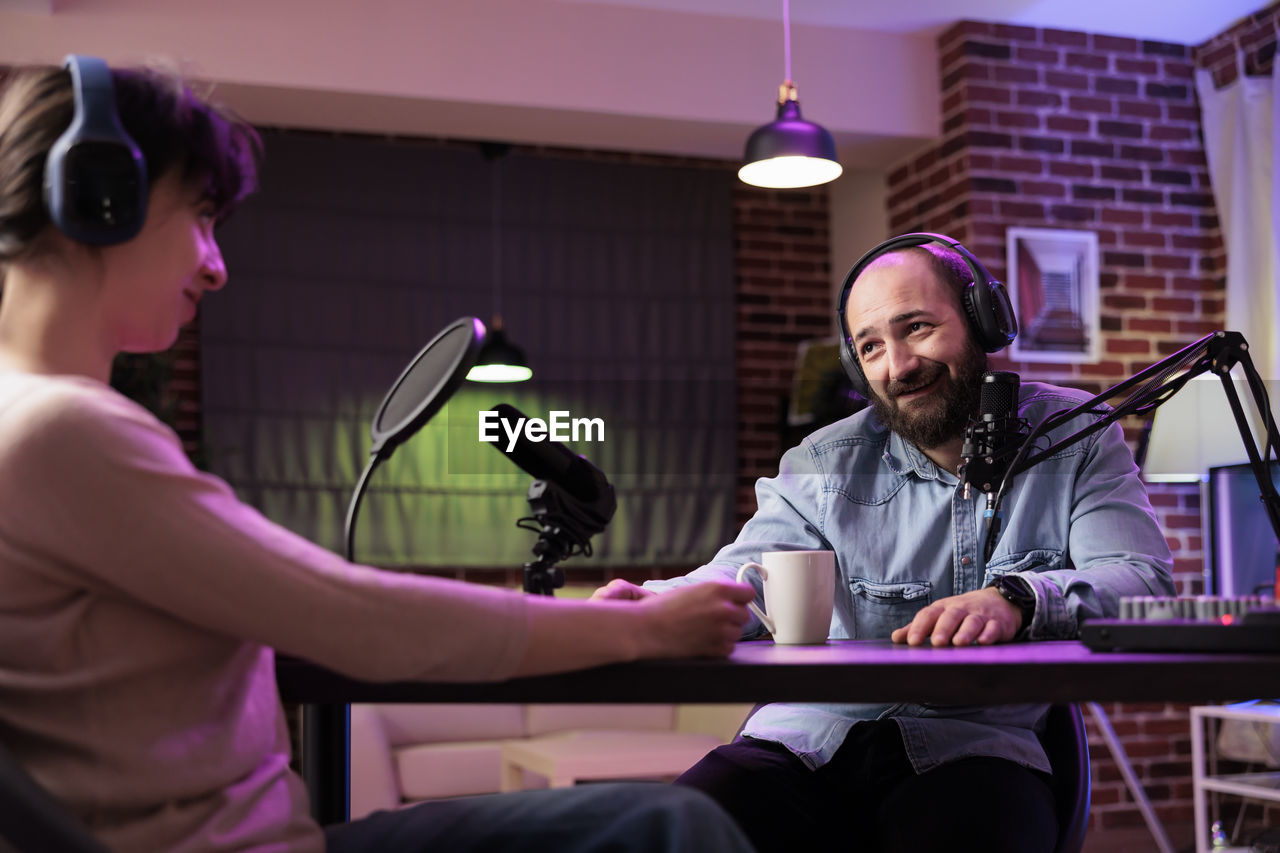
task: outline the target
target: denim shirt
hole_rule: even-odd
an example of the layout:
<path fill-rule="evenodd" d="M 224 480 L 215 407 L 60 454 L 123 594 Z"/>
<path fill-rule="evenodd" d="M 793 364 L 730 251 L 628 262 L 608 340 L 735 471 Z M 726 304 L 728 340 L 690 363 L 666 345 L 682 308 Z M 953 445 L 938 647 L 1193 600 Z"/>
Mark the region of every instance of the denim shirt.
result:
<path fill-rule="evenodd" d="M 886 638 L 930 602 L 982 588 L 1001 575 L 1016 573 L 1029 583 L 1037 600 L 1027 639 L 1073 639 L 1085 617 L 1117 615 L 1121 595 L 1173 595 L 1172 558 L 1119 425 L 1115 423 L 1016 476 L 1002 504 L 1003 527 L 990 562 L 983 561 L 985 495 L 975 490 L 966 502 L 959 478 L 931 462 L 920 450 L 891 431 L 869 409 L 817 431 L 783 456 L 778 476 L 757 481 L 758 509 L 736 538 L 708 563 L 682 578 L 645 583 L 654 591 L 689 582 L 732 579 L 741 563 L 760 560 L 762 552 L 797 549 L 834 551 L 838 574 L 830 638 Z M 1042 728 L 1048 705 L 788 704 L 765 705 L 750 718 L 742 735 L 780 742 L 813 769 L 829 761 L 856 721 L 891 718 L 899 724 L 909 759 L 918 773 L 959 758 L 993 755 L 1045 772 L 1050 766 L 1036 735 Z M 1027 382 L 1020 389 L 1019 415 L 1034 425 L 1089 398 L 1083 391 Z M 1074 433 L 1099 416 L 1083 415 L 1054 430 L 1040 447 Z M 744 630 L 744 640 L 762 636 L 765 629 L 754 616 Z M 760 589 L 759 577 L 749 572 L 748 579 Z"/>

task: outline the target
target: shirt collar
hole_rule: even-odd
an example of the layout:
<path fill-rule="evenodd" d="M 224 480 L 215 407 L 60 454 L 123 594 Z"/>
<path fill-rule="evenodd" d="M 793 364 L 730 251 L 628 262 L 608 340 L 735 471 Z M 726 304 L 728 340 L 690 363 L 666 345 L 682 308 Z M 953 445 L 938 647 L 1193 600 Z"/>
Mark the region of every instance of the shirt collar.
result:
<path fill-rule="evenodd" d="M 895 432 L 889 431 L 873 413 L 872 418 L 879 429 L 887 431 L 889 436 L 883 455 L 884 462 L 895 474 L 913 473 L 922 480 L 937 480 L 952 485 L 959 483 L 959 478 L 937 465 L 917 447 Z"/>

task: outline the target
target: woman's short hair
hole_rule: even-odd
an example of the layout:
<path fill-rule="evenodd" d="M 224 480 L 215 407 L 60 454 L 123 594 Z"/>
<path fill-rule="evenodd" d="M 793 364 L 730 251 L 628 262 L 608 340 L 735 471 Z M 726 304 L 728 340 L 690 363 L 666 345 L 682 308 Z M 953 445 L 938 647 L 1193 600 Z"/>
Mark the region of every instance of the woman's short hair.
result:
<path fill-rule="evenodd" d="M 218 217 L 223 218 L 257 186 L 257 166 L 261 156 L 261 141 L 254 128 L 228 111 L 196 95 L 177 74 L 157 68 L 114 69 L 112 73 L 117 111 L 124 128 L 142 151 L 150 184 L 175 173 L 183 183 L 204 193 L 216 206 Z M 49 150 L 70 124 L 75 110 L 70 71 L 60 68 L 38 67 L 12 70 L 0 95 L 0 266 L 38 251 L 38 238 L 51 223 L 43 198 L 43 177 Z"/>

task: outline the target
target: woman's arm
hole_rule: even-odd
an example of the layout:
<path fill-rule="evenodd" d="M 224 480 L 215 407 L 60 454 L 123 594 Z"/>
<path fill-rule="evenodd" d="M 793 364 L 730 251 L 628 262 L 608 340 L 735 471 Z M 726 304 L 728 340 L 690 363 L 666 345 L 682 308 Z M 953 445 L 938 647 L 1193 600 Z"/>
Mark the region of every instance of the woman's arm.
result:
<path fill-rule="evenodd" d="M 614 661 L 656 657 L 725 656 L 733 649 L 749 616 L 744 604 L 754 599 L 755 591 L 749 584 L 725 583 L 705 583 L 678 588 L 660 596 L 651 595 L 635 600 L 562 601 L 543 597 L 531 597 L 525 602 L 530 624 L 527 650 L 516 674 L 531 674 L 592 666 Z"/>
<path fill-rule="evenodd" d="M 173 433 L 140 408 L 107 390 L 58 382 L 43 400 L 7 410 L 0 432 L 10 440 L 0 444 L 0 539 L 28 556 L 23 565 L 60 585 L 166 613 L 190 625 L 303 657 L 352 676 L 376 680 L 429 677 L 444 680 L 490 680 L 651 656 L 726 654 L 747 616 L 742 601 L 750 590 L 716 589 L 653 604 L 557 601 L 484 586 L 354 565 L 282 528 L 238 500 L 223 481 L 193 469 Z"/>

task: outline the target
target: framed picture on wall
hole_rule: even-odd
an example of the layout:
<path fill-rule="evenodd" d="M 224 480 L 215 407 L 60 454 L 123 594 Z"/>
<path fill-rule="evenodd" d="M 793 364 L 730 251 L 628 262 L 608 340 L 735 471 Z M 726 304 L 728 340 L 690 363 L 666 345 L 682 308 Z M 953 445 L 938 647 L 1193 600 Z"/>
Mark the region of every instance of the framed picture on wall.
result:
<path fill-rule="evenodd" d="M 1063 363 L 1086 363 L 1099 361 L 1101 354 L 1098 242 L 1096 233 L 1090 231 L 1032 228 L 1008 228 L 1007 233 L 1007 287 L 1019 321 L 1019 333 L 1011 348 L 1010 357 L 1014 360 Z"/>

